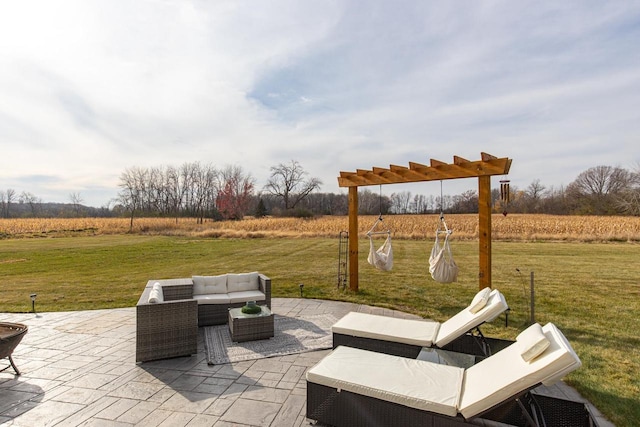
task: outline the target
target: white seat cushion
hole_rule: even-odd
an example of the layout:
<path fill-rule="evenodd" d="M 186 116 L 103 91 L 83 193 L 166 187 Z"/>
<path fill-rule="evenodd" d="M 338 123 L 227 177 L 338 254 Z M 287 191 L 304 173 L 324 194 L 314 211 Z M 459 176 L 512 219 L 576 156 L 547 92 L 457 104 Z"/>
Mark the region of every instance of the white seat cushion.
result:
<path fill-rule="evenodd" d="M 332 326 L 332 332 L 347 335 L 408 344 L 426 347 L 430 347 L 438 331 L 440 324 L 436 322 L 421 320 L 406 319 L 389 317 L 356 312 L 350 312 Z"/>
<path fill-rule="evenodd" d="M 233 274 L 231 273 L 227 275 L 227 293 L 235 292 L 257 290 L 259 289 L 259 272 L 253 272 L 249 273 Z"/>
<path fill-rule="evenodd" d="M 265 295 L 260 291 L 253 290 L 251 291 L 246 291 L 232 292 L 228 294 L 231 303 L 235 303 L 253 301 L 258 301 L 265 300 Z"/>
<path fill-rule="evenodd" d="M 347 347 L 339 346 L 308 371 L 306 379 L 310 382 L 383 400 L 422 410 L 453 416 L 457 414 L 457 408 L 464 372 L 462 368 L 437 364 L 429 362 L 404 358 Z"/>
<path fill-rule="evenodd" d="M 193 297 L 199 305 L 202 304 L 227 304 L 231 303 L 229 295 L 225 293 L 226 294 L 218 294 L 198 295 L 194 295 Z"/>

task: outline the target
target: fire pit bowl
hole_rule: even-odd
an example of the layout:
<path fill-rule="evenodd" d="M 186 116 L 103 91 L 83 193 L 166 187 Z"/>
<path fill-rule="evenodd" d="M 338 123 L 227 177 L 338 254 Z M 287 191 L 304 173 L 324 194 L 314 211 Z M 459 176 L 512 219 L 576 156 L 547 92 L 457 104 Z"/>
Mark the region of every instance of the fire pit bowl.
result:
<path fill-rule="evenodd" d="M 0 322 L 0 359 L 8 358 L 11 366 L 18 376 L 20 372 L 14 363 L 11 355 L 28 330 L 28 326 L 18 323 Z M 9 366 L 6 367 L 0 370 L 0 372 L 6 370 Z"/>

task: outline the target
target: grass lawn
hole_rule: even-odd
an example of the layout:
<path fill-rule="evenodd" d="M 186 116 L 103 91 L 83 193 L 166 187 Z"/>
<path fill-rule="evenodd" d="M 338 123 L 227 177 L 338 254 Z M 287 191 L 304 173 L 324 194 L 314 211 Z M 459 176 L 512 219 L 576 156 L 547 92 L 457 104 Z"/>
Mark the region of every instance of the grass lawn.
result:
<path fill-rule="evenodd" d="M 24 312 L 32 310 L 29 294 L 37 292 L 36 310 L 41 311 L 61 311 L 134 306 L 147 280 L 235 272 L 260 271 L 272 277 L 274 297 L 300 297 L 299 283 L 304 283 L 304 297 L 341 300 L 388 307 L 418 314 L 426 318 L 443 321 L 466 306 L 478 289 L 478 243 L 471 241 L 452 241 L 455 260 L 460 267 L 459 283 L 438 285 L 428 274 L 428 259 L 431 243 L 422 241 L 394 240 L 394 269 L 390 272 L 379 272 L 366 263 L 367 241 L 360 240 L 360 290 L 357 294 L 337 289 L 338 239 L 321 238 L 277 239 L 203 239 L 178 237 L 127 235 L 45 239 L 4 240 L 0 242 L 1 311 Z M 640 265 L 637 261 L 640 245 L 625 243 L 545 243 L 493 242 L 493 286 L 504 293 L 511 309 L 507 328 L 503 316 L 482 329 L 487 335 L 513 339 L 529 321 L 529 272 L 534 272 L 536 294 L 535 317 L 539 323 L 554 322 L 566 335 L 583 361 L 583 367 L 565 379 L 591 401 L 617 426 L 634 425 L 640 417 L 640 338 Z"/>

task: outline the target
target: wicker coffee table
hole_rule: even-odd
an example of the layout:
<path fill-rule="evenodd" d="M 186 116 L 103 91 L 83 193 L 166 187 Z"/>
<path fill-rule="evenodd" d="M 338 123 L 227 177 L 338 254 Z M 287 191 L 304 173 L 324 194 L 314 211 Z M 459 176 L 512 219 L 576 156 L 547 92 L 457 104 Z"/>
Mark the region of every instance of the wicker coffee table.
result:
<path fill-rule="evenodd" d="M 241 311 L 241 308 L 233 308 L 229 310 L 228 321 L 229 328 L 232 340 L 236 342 L 241 342 L 253 340 L 267 339 L 274 336 L 274 316 L 268 307 L 262 305 L 262 313 L 254 314 L 246 314 Z"/>

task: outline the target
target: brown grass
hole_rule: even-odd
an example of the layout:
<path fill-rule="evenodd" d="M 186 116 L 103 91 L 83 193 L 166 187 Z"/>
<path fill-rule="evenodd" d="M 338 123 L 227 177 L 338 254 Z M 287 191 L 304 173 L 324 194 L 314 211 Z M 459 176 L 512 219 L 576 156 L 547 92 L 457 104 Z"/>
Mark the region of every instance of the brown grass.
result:
<path fill-rule="evenodd" d="M 348 229 L 348 218 L 344 216 L 326 216 L 309 219 L 291 218 L 249 218 L 239 221 L 208 221 L 200 225 L 192 218 L 139 218 L 134 221 L 133 232 L 145 234 L 201 237 L 264 238 L 335 237 L 342 231 Z M 497 214 L 492 217 L 492 238 L 496 240 L 525 241 L 640 241 L 640 217 L 569 216 L 514 214 L 505 215 Z M 129 218 L 79 218 L 75 219 L 0 219 L 0 238 L 48 237 L 82 235 L 98 235 L 121 234 L 129 232 Z M 432 237 L 439 220 L 439 215 L 391 215 L 385 217 L 378 230 L 391 230 L 395 238 L 406 239 L 423 239 Z M 447 225 L 454 230 L 456 239 L 478 239 L 478 216 L 474 214 L 446 215 Z M 370 229 L 377 216 L 359 216 L 359 231 L 362 236 Z"/>

